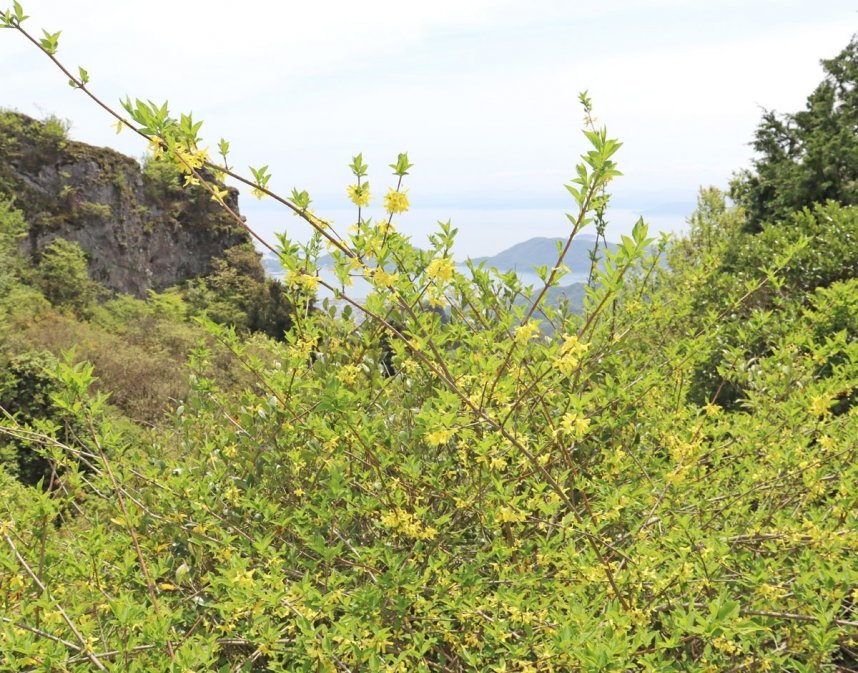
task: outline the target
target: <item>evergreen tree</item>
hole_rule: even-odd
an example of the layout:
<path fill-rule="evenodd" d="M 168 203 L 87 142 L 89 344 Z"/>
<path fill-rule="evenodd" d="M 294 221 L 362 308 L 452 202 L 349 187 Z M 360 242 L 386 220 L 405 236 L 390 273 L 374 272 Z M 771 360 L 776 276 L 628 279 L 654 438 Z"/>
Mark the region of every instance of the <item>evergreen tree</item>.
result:
<path fill-rule="evenodd" d="M 770 110 L 765 112 L 752 144 L 759 156 L 754 162 L 753 170 L 740 172 L 732 183 L 730 196 L 746 210 L 746 231 L 761 231 L 763 223 L 783 220 L 794 211 L 830 200 L 846 205 L 858 204 L 858 70 L 858 36 L 854 36 L 846 48 L 835 58 L 822 61 L 825 77 L 808 98 L 805 110 L 790 114 L 781 114 Z"/>

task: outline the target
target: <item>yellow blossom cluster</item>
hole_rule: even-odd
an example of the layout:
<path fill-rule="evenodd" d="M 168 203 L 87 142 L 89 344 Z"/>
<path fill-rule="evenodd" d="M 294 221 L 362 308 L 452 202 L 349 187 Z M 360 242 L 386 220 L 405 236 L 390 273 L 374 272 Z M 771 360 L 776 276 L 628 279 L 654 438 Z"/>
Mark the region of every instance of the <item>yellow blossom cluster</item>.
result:
<path fill-rule="evenodd" d="M 316 342 L 315 338 L 307 336 L 303 336 L 290 346 L 289 351 L 290 357 L 300 361 L 305 361 L 316 348 Z"/>
<path fill-rule="evenodd" d="M 398 191 L 390 189 L 384 198 L 384 205 L 385 211 L 392 215 L 395 214 L 407 212 L 410 206 L 408 198 L 406 193 L 402 191 Z"/>
<path fill-rule="evenodd" d="M 198 150 L 191 150 L 177 145 L 174 149 L 176 167 L 183 173 L 188 174 L 203 167 L 208 160 L 208 149 Z"/>
<path fill-rule="evenodd" d="M 240 496 L 240 491 L 236 486 L 231 484 L 224 492 L 223 496 L 226 501 L 234 505 L 238 503 Z"/>
<path fill-rule="evenodd" d="M 433 527 L 424 525 L 415 515 L 398 507 L 392 511 L 383 514 L 380 519 L 380 523 L 385 527 L 393 530 L 407 537 L 418 540 L 430 540 L 435 538 L 438 530 Z"/>
<path fill-rule="evenodd" d="M 589 344 L 581 342 L 576 335 L 570 335 L 565 338 L 561 348 L 561 354 L 557 361 L 557 367 L 560 372 L 565 375 L 569 375 L 578 367 L 581 358 L 588 350 Z"/>
<path fill-rule="evenodd" d="M 559 426 L 560 431 L 565 434 L 574 438 L 579 439 L 583 437 L 588 431 L 590 424 L 590 419 L 575 411 L 567 413 L 561 418 Z"/>
<path fill-rule="evenodd" d="M 823 416 L 827 416 L 830 412 L 830 405 L 831 401 L 829 397 L 825 395 L 816 395 L 811 400 L 810 408 L 811 414 L 818 417 Z"/>
<path fill-rule="evenodd" d="M 446 257 L 442 258 L 437 258 L 432 260 L 426 269 L 426 275 L 428 279 L 438 282 L 447 282 L 452 279 L 454 271 L 454 263 L 452 259 Z"/>
<path fill-rule="evenodd" d="M 312 293 L 317 289 L 319 282 L 319 277 L 302 271 L 290 272 L 287 278 L 287 285 L 290 287 L 301 287 Z"/>
<path fill-rule="evenodd" d="M 352 203 L 359 207 L 367 207 L 371 201 L 370 186 L 368 182 L 361 184 L 355 184 L 348 186 L 347 191 L 348 196 Z"/>
<path fill-rule="evenodd" d="M 514 338 L 515 342 L 521 344 L 526 343 L 532 339 L 535 335 L 539 333 L 539 327 L 537 321 L 528 321 L 528 322 L 516 328 Z"/>
<path fill-rule="evenodd" d="M 215 185 L 216 186 L 212 186 L 211 197 L 215 202 L 223 204 L 225 198 L 229 193 L 228 189 L 221 189 Z"/>
<path fill-rule="evenodd" d="M 337 377 L 340 382 L 346 385 L 350 385 L 355 383 L 360 372 L 361 371 L 359 366 L 354 364 L 345 364 L 337 373 Z"/>
<path fill-rule="evenodd" d="M 524 521 L 527 514 L 512 507 L 507 505 L 504 505 L 497 509 L 497 520 L 502 523 L 515 523 Z"/>
<path fill-rule="evenodd" d="M 430 446 L 437 447 L 442 445 L 449 441 L 455 434 L 455 430 L 443 427 L 429 432 L 425 434 L 425 439 Z"/>
<path fill-rule="evenodd" d="M 374 281 L 377 286 L 387 288 L 392 288 L 398 279 L 398 274 L 394 273 L 388 273 L 383 267 L 378 267 L 367 271 L 367 275 Z"/>
<path fill-rule="evenodd" d="M 431 287 L 427 293 L 426 298 L 429 305 L 434 308 L 444 308 L 447 304 L 447 300 L 443 292 L 436 287 Z"/>

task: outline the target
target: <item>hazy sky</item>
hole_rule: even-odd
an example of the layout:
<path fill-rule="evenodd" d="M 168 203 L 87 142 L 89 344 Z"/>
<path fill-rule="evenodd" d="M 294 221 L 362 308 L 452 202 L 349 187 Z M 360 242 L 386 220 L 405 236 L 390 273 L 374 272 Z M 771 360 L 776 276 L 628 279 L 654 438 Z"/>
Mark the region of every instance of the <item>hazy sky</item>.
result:
<path fill-rule="evenodd" d="M 763 108 L 796 111 L 821 78 L 819 59 L 836 56 L 858 27 L 855 2 L 832 0 L 607 0 L 585 3 L 572 0 L 438 0 L 422 3 L 367 0 L 363 2 L 149 1 L 142 4 L 117 1 L 21 0 L 31 19 L 24 25 L 34 32 L 62 30 L 59 59 L 89 69 L 92 89 L 111 104 L 125 96 L 150 98 L 205 120 L 203 135 L 214 147 L 221 136 L 232 142 L 232 162 L 239 167 L 269 164 L 275 190 L 308 189 L 318 213 L 345 227 L 353 216 L 345 195 L 350 157 L 362 150 L 376 198 L 393 182 L 386 166 L 405 150 L 415 165 L 407 184 L 413 209 L 397 221 L 419 243 L 438 219 L 451 219 L 460 229 L 458 256 L 491 254 L 531 236 L 564 236 L 572 203 L 562 186 L 572 176 L 578 153 L 585 150 L 577 92 L 589 89 L 600 121 L 625 144 L 617 157 L 625 176 L 615 182 L 611 230 L 616 238 L 642 213 L 655 230 L 676 230 L 693 207 L 699 185 L 725 186 L 733 170 L 749 165 L 749 142 Z M 12 30 L 0 32 L 0 105 L 40 117 L 51 113 L 71 120 L 73 138 L 141 156 L 145 147 L 128 132 L 116 136 L 106 115 L 70 88 L 49 61 Z M 285 228 L 297 238 L 306 234 L 296 218 L 246 195 L 240 204 L 250 223 L 266 234 Z"/>

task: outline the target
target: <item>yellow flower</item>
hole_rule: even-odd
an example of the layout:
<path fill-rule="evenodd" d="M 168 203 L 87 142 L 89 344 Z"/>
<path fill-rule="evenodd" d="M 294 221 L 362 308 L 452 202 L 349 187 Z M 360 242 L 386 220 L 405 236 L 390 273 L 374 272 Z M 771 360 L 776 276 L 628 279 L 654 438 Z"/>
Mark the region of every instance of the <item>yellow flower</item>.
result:
<path fill-rule="evenodd" d="M 224 499 L 228 502 L 232 504 L 236 504 L 240 497 L 240 492 L 234 485 L 230 485 L 224 492 Z"/>
<path fill-rule="evenodd" d="M 320 277 L 303 272 L 291 272 L 287 281 L 290 287 L 300 286 L 313 293 L 317 288 L 319 283 L 319 278 Z"/>
<path fill-rule="evenodd" d="M 816 416 L 827 416 L 830 412 L 829 408 L 830 406 L 830 398 L 825 395 L 817 395 L 812 398 L 810 407 L 811 409 L 811 413 Z"/>
<path fill-rule="evenodd" d="M 376 269 L 372 270 L 371 277 L 379 287 L 392 288 L 397 279 L 397 273 L 389 273 L 381 267 L 377 267 Z"/>
<path fill-rule="evenodd" d="M 392 529 L 404 535 L 413 539 L 424 540 L 429 540 L 434 539 L 437 535 L 437 529 L 431 526 L 427 526 L 423 525 L 419 518 L 410 512 L 397 507 L 393 511 L 382 514 L 379 521 L 383 527 Z"/>
<path fill-rule="evenodd" d="M 589 344 L 580 342 L 577 335 L 572 335 L 565 337 L 563 345 L 561 347 L 561 353 L 566 354 L 571 354 L 577 357 L 579 357 L 585 353 L 589 349 Z"/>
<path fill-rule="evenodd" d="M 247 589 L 252 587 L 254 583 L 254 569 L 250 569 L 236 576 L 236 584 L 241 588 Z"/>
<path fill-rule="evenodd" d="M 432 286 L 426 296 L 429 305 L 434 308 L 444 308 L 447 304 L 447 300 L 442 291 Z"/>
<path fill-rule="evenodd" d="M 369 205 L 371 196 L 368 182 L 361 185 L 356 184 L 348 186 L 347 193 L 352 203 L 359 207 L 365 207 Z"/>
<path fill-rule="evenodd" d="M 435 447 L 443 445 L 453 437 L 455 433 L 455 431 L 449 428 L 442 428 L 426 433 L 425 438 L 430 445 Z"/>
<path fill-rule="evenodd" d="M 446 282 L 452 278 L 454 270 L 454 264 L 452 259 L 444 257 L 432 260 L 426 270 L 426 276 L 431 280 Z"/>
<path fill-rule="evenodd" d="M 724 410 L 718 405 L 710 402 L 703 406 L 704 413 L 708 416 L 717 416 Z"/>
<path fill-rule="evenodd" d="M 406 193 L 390 189 L 384 198 L 384 207 L 387 212 L 391 214 L 404 213 L 409 209 L 409 201 Z"/>
<path fill-rule="evenodd" d="M 556 362 L 558 371 L 564 375 L 568 375 L 575 371 L 579 364 L 579 358 L 570 352 L 561 356 Z"/>
<path fill-rule="evenodd" d="M 214 186 L 211 198 L 218 203 L 223 202 L 224 199 L 229 193 L 228 189 L 224 189 L 222 190 Z"/>
<path fill-rule="evenodd" d="M 356 364 L 345 364 L 337 374 L 337 377 L 340 382 L 346 385 L 354 384 L 361 370 Z"/>
<path fill-rule="evenodd" d="M 589 428 L 590 423 L 589 419 L 575 412 L 570 412 L 563 416 L 560 423 L 560 429 L 564 432 L 576 438 L 580 438 L 584 436 Z"/>
<path fill-rule="evenodd" d="M 519 326 L 516 330 L 514 339 L 518 343 L 526 343 L 532 339 L 540 330 L 536 321 L 530 321 L 523 325 Z"/>
<path fill-rule="evenodd" d="M 525 513 L 521 512 L 510 506 L 505 505 L 498 508 L 498 520 L 501 522 L 507 522 L 512 523 L 524 521 L 526 517 Z"/>
<path fill-rule="evenodd" d="M 152 154 L 154 159 L 157 159 L 163 155 L 164 144 L 161 139 L 155 136 L 151 136 L 149 140 L 149 150 Z"/>

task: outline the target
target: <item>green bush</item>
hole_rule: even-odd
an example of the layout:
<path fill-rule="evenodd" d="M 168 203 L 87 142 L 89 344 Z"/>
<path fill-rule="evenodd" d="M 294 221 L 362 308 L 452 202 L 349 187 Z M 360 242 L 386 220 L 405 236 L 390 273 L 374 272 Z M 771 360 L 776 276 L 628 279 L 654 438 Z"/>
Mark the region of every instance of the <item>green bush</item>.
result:
<path fill-rule="evenodd" d="M 212 272 L 204 278 L 189 282 L 184 295 L 189 309 L 193 314 L 204 316 L 212 321 L 244 331 L 260 332 L 281 341 L 294 322 L 295 304 L 279 281 L 266 278 L 259 262 L 259 255 L 251 244 L 228 248 L 222 257 L 214 260 Z"/>
<path fill-rule="evenodd" d="M 142 161 L 144 188 L 148 196 L 155 198 L 163 198 L 176 195 L 181 193 L 181 174 L 174 164 L 159 160 L 148 153 Z"/>
<path fill-rule="evenodd" d="M 9 292 L 13 284 L 17 281 L 21 264 L 18 248 L 21 239 L 26 236 L 27 226 L 20 212 L 14 209 L 11 202 L 0 199 L 0 296 Z"/>
<path fill-rule="evenodd" d="M 49 145 L 54 146 L 58 146 L 68 141 L 71 124 L 69 120 L 60 118 L 55 115 L 50 115 L 42 121 L 42 128 L 41 135 L 44 142 Z"/>
<path fill-rule="evenodd" d="M 790 258 L 779 275 L 784 285 L 780 292 L 800 294 L 818 287 L 825 287 L 837 281 L 858 277 L 858 207 L 840 205 L 834 201 L 795 213 L 784 222 L 765 225 L 757 235 L 745 234 L 733 237 L 725 253 L 722 265 L 722 273 L 742 280 L 763 275 L 766 268 L 771 268 L 783 252 L 797 246 L 801 246 Z M 806 244 L 801 247 L 802 239 L 806 239 Z"/>
<path fill-rule="evenodd" d="M 108 221 L 112 216 L 112 208 L 107 204 L 84 201 L 79 203 L 77 207 L 80 213 L 88 217 L 103 221 Z"/>
<path fill-rule="evenodd" d="M 33 429 L 33 423 L 38 420 L 52 422 L 62 421 L 62 416 L 52 400 L 52 395 L 57 391 L 57 384 L 51 373 L 57 362 L 50 353 L 30 351 L 13 357 L 2 363 L 0 378 L 0 413 L 10 416 L 14 421 L 13 425 Z M 22 483 L 33 486 L 41 480 L 50 481 L 51 462 L 37 450 L 38 444 L 19 435 L 0 435 L 0 461 L 6 472 L 17 477 Z"/>
<path fill-rule="evenodd" d="M 49 301 L 56 306 L 70 309 L 81 316 L 97 301 L 100 286 L 89 278 L 87 260 L 78 243 L 61 239 L 57 239 L 42 251 L 35 275 L 35 282 Z"/>

